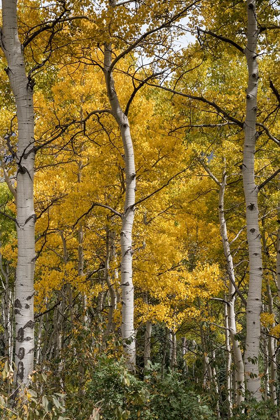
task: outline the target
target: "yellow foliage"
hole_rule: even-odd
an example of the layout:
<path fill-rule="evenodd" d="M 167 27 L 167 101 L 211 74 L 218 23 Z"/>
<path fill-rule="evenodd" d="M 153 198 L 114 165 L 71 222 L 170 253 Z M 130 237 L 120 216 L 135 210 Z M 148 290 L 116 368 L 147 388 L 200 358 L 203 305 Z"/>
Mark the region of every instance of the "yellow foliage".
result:
<path fill-rule="evenodd" d="M 275 320 L 275 315 L 270 313 L 264 312 L 260 314 L 261 324 L 264 327 L 269 328 L 274 325 Z"/>

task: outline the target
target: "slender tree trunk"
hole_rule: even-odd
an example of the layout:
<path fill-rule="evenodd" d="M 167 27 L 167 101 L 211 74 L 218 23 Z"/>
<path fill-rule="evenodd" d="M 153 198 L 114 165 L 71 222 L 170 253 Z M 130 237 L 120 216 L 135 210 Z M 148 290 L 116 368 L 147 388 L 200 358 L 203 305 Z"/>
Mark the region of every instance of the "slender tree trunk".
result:
<path fill-rule="evenodd" d="M 117 298 L 114 286 L 112 283 L 110 273 L 110 262 L 114 257 L 112 253 L 114 250 L 114 243 L 113 245 L 114 238 L 111 233 L 112 233 L 107 226 L 106 233 L 106 250 L 105 273 L 105 280 L 107 284 L 110 298 L 109 303 L 109 307 L 108 320 L 106 332 L 106 336 L 114 331 L 114 322 L 113 320 L 114 316 L 114 312 L 116 308 L 117 302 Z"/>
<path fill-rule="evenodd" d="M 232 255 L 228 238 L 227 227 L 225 216 L 224 203 L 224 198 L 227 179 L 225 170 L 223 174 L 223 179 L 220 184 L 219 201 L 219 213 L 220 229 L 225 257 L 227 264 L 227 270 L 229 278 L 229 299 L 227 311 L 228 313 L 228 320 L 229 328 L 233 351 L 234 363 L 236 374 L 236 382 L 238 390 L 236 397 L 236 401 L 238 405 L 244 400 L 245 387 L 244 366 L 240 344 L 236 336 L 237 331 L 236 330 L 235 301 L 235 273 Z"/>
<path fill-rule="evenodd" d="M 186 337 L 183 337 L 182 340 L 182 353 L 183 365 L 183 369 L 184 373 L 188 373 L 188 366 L 186 362 L 186 358 L 185 357 L 187 353 L 187 342 Z"/>
<path fill-rule="evenodd" d="M 230 343 L 230 335 L 229 322 L 228 309 L 228 305 L 226 302 L 225 307 L 225 328 L 226 328 L 225 332 L 227 357 L 227 369 L 226 373 L 227 385 L 227 392 L 228 410 L 229 416 L 231 419 L 232 415 L 232 408 L 233 404 L 232 397 L 232 377 L 231 373 L 232 369 L 232 355 Z"/>
<path fill-rule="evenodd" d="M 8 359 L 9 366 L 12 366 L 13 362 L 13 327 L 14 323 L 13 316 L 13 292 L 11 284 L 12 284 L 10 277 L 10 272 L 8 263 L 4 263 L 1 252 L 0 253 L 0 277 L 2 285 L 3 290 L 2 307 L 2 314 L 4 330 L 4 337 L 5 355 Z M 1 241 L 0 243 L 0 249 L 1 247 Z"/>
<path fill-rule="evenodd" d="M 277 256 L 276 257 L 276 277 L 277 283 L 278 295 L 280 298 L 280 223 L 277 234 L 276 251 Z M 280 204 L 279 202 L 278 219 L 279 221 L 280 219 Z M 280 189 L 280 176 L 278 183 Z"/>
<path fill-rule="evenodd" d="M 32 81 L 26 77 L 23 50 L 18 37 L 17 18 L 17 0 L 2 0 L 2 7 L 3 23 L 1 45 L 8 63 L 7 72 L 16 103 L 18 126 L 18 144 L 16 160 L 18 166 L 17 179 L 17 221 L 18 255 L 15 290 L 15 314 L 16 336 L 15 362 L 16 368 L 16 382 L 27 386 L 29 379 L 29 375 L 33 372 L 34 358 L 34 307 L 33 300 L 34 292 L 35 240 L 34 232 L 35 228 L 35 219 L 33 193 L 34 161 L 35 156 L 34 149 L 34 114 Z"/>
<path fill-rule="evenodd" d="M 148 363 L 151 359 L 151 343 L 152 329 L 152 325 L 151 321 L 147 321 L 146 324 L 145 336 L 144 351 L 144 367 L 146 368 L 148 364 Z"/>
<path fill-rule="evenodd" d="M 165 330 L 165 334 L 163 346 L 163 354 L 162 358 L 161 373 L 161 377 L 163 378 L 166 365 L 166 363 L 167 349 L 169 344 L 169 340 L 170 330 L 169 330 L 166 325 Z"/>
<path fill-rule="evenodd" d="M 84 277 L 84 248 L 83 250 L 84 236 L 83 227 L 82 222 L 79 226 L 78 231 L 78 273 L 80 277 Z M 86 292 L 82 294 L 82 300 L 83 314 L 83 318 L 84 326 L 87 326 L 88 321 L 87 310 L 87 296 Z M 78 163 L 78 183 L 82 183 L 82 172 L 83 166 L 81 161 L 79 162 Z M 81 120 L 83 120 L 83 115 L 82 108 L 81 106 L 80 115 Z M 81 98 L 81 103 L 83 103 L 84 102 L 83 95 Z"/>
<path fill-rule="evenodd" d="M 216 354 L 215 350 L 213 351 L 212 352 L 212 362 L 213 366 L 211 367 L 210 367 L 212 374 L 212 381 L 215 388 L 217 399 L 216 407 L 217 413 L 217 418 L 219 419 L 221 418 L 220 407 L 220 394 L 219 383 L 217 373 L 215 366 L 216 365 L 215 360 Z"/>
<path fill-rule="evenodd" d="M 37 334 L 37 338 L 36 353 L 35 364 L 38 365 L 40 364 L 42 357 L 42 334 L 43 330 L 44 316 L 41 316 L 38 328 Z"/>
<path fill-rule="evenodd" d="M 269 394 L 272 402 L 277 406 L 277 392 L 276 388 L 277 376 L 277 365 L 275 345 L 275 339 L 269 334 L 266 339 L 267 343 L 266 353 L 268 370 L 269 379 L 268 383 L 269 387 Z M 270 258 L 269 249 L 267 245 L 266 237 L 265 232 L 265 219 L 262 219 L 262 243 L 263 247 L 264 255 L 266 259 L 265 264 L 270 264 Z M 271 290 L 269 278 L 266 278 L 266 287 L 268 303 L 268 312 L 273 315 L 273 307 L 274 307 L 272 291 Z M 273 323 L 273 327 L 276 325 Z"/>
<path fill-rule="evenodd" d="M 132 233 L 135 209 L 134 205 L 135 201 L 136 177 L 134 151 L 128 118 L 123 112 L 114 86 L 114 82 L 111 65 L 112 63 L 112 46 L 106 43 L 104 57 L 104 70 L 108 97 L 110 101 L 112 113 L 120 129 L 125 155 L 125 164 L 126 184 L 125 203 L 122 218 L 121 243 L 121 251 L 122 255 L 121 264 L 122 311 L 122 335 L 125 355 L 127 360 L 128 369 L 134 370 L 136 359 L 135 330 L 134 329 L 134 290 L 132 270 Z M 113 7 L 115 3 L 113 0 L 109 2 Z"/>
<path fill-rule="evenodd" d="M 272 401 L 276 406 L 277 404 L 277 391 L 276 387 L 277 381 L 277 363 L 276 356 L 275 341 L 274 337 L 273 337 L 269 335 L 268 338 L 268 354 L 270 377 L 269 385 L 270 391 L 270 396 Z M 267 291 L 268 299 L 269 313 L 273 315 L 273 298 L 269 282 L 267 279 Z"/>
<path fill-rule="evenodd" d="M 244 125 L 245 137 L 243 156 L 243 185 L 245 197 L 246 208 L 247 236 L 249 252 L 249 288 L 247 301 L 246 320 L 246 332 L 245 368 L 247 383 L 247 390 L 258 400 L 262 399 L 260 389 L 261 383 L 259 373 L 259 365 L 258 361 L 260 345 L 260 324 L 261 302 L 262 272 L 262 260 L 261 243 L 258 219 L 258 191 L 255 181 L 254 160 L 255 154 L 255 148 L 257 136 L 256 123 L 258 80 L 257 45 L 258 36 L 259 32 L 257 23 L 256 8 L 256 0 L 247 0 L 248 25 L 247 32 L 247 44 L 245 52 L 248 70 L 248 83 L 246 101 L 246 117 Z"/>
<path fill-rule="evenodd" d="M 176 366 L 177 364 L 177 340 L 175 331 L 170 330 L 170 365 L 173 371 Z"/>
<path fill-rule="evenodd" d="M 263 373 L 264 371 L 263 380 L 263 385 L 262 387 L 264 391 L 263 392 L 263 398 L 266 402 L 268 399 L 269 388 L 270 376 L 269 363 L 268 344 L 268 339 L 265 333 L 265 329 L 264 327 L 263 332 L 261 339 L 263 350 Z"/>

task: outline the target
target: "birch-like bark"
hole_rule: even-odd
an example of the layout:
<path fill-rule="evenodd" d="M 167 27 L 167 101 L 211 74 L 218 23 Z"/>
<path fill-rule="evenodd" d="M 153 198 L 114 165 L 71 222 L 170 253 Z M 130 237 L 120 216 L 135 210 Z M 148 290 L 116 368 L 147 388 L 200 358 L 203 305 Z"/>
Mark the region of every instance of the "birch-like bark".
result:
<path fill-rule="evenodd" d="M 4 339 L 5 355 L 8 359 L 9 366 L 12 366 L 13 362 L 13 293 L 10 286 L 9 281 L 9 273 L 8 266 L 6 267 L 4 266 L 1 253 L 0 254 L 0 278 L 2 285 L 3 290 L 2 305 L 2 314 L 4 330 Z"/>
<path fill-rule="evenodd" d="M 145 336 L 144 341 L 145 339 L 144 346 L 144 367 L 146 368 L 151 359 L 151 343 L 152 329 L 152 325 L 151 321 L 147 321 L 146 323 Z"/>
<path fill-rule="evenodd" d="M 278 295 L 280 298 L 280 224 L 278 230 L 277 234 L 276 251 L 277 256 L 276 257 L 276 277 L 277 283 Z M 278 220 L 280 220 L 280 204 L 279 202 L 278 213 Z M 280 177 L 278 184 L 280 188 Z"/>
<path fill-rule="evenodd" d="M 215 366 L 216 365 L 215 360 L 216 353 L 215 350 L 213 350 L 212 355 L 212 363 L 213 367 L 210 367 L 210 368 L 212 372 L 212 381 L 215 388 L 216 393 L 217 401 L 216 405 L 217 419 L 220 419 L 221 418 L 220 407 L 220 395 L 219 384 L 218 380 L 217 373 Z"/>
<path fill-rule="evenodd" d="M 34 290 L 35 242 L 34 230 L 35 226 L 35 219 L 33 193 L 34 161 L 35 156 L 34 149 L 34 114 L 32 82 L 26 77 L 23 50 L 18 37 L 17 16 L 17 0 L 2 0 L 2 6 L 3 26 L 1 40 L 1 46 L 7 60 L 8 65 L 6 70 L 9 77 L 11 88 L 15 97 L 17 111 L 18 133 L 17 166 L 18 164 L 17 181 L 17 223 L 18 255 L 15 290 L 15 315 L 16 337 L 15 362 L 16 368 L 16 383 L 25 385 L 29 383 L 29 375 L 33 372 L 34 354 L 34 315 L 33 302 Z"/>
<path fill-rule="evenodd" d="M 268 356 L 270 376 L 269 386 L 270 392 L 270 397 L 273 404 L 277 405 L 277 387 L 276 389 L 277 381 L 277 361 L 276 356 L 275 341 L 274 337 L 273 337 L 269 335 L 268 338 Z M 267 279 L 267 291 L 269 311 L 270 314 L 273 314 L 273 298 L 269 282 Z"/>
<path fill-rule="evenodd" d="M 184 373 L 188 373 L 188 366 L 186 361 L 187 347 L 187 342 L 186 337 L 182 337 L 182 353 L 183 365 L 183 369 Z"/>
<path fill-rule="evenodd" d="M 226 173 L 224 170 L 222 182 L 219 185 L 219 213 L 220 231 L 223 245 L 224 253 L 226 259 L 228 276 L 229 276 L 229 299 L 227 311 L 228 313 L 228 320 L 229 328 L 233 351 L 234 363 L 236 374 L 235 376 L 237 388 L 236 403 L 239 405 L 244 399 L 245 387 L 244 366 L 240 344 L 236 337 L 237 330 L 236 329 L 235 302 L 235 289 L 234 285 L 236 284 L 234 267 L 232 255 L 228 238 L 227 227 L 225 216 L 224 202 L 224 198 L 227 179 Z"/>
<path fill-rule="evenodd" d="M 78 273 L 81 279 L 84 275 L 84 251 L 83 247 L 84 239 L 84 235 L 83 228 L 82 224 L 80 224 L 78 230 Z M 87 294 L 83 292 L 82 296 L 83 316 L 84 327 L 85 325 L 86 327 L 88 322 L 87 307 Z M 83 166 L 81 160 L 78 164 L 78 183 L 82 183 L 82 170 Z M 81 122 L 83 119 L 83 112 L 81 107 L 80 114 Z M 83 103 L 84 102 L 83 95 L 81 98 L 81 103 Z"/>
<path fill-rule="evenodd" d="M 232 367 L 232 355 L 230 341 L 229 322 L 228 309 L 228 305 L 226 302 L 225 307 L 225 340 L 227 355 L 227 369 L 226 373 L 227 383 L 227 392 L 228 410 L 229 418 L 233 417 L 232 416 L 232 408 L 233 404 L 232 395 L 232 377 L 231 373 Z"/>
<path fill-rule="evenodd" d="M 268 335 L 266 339 L 266 356 L 267 360 L 268 372 L 267 378 L 269 378 L 268 383 L 269 388 L 268 393 L 273 404 L 277 405 L 277 391 L 276 387 L 277 381 L 277 365 L 275 344 L 275 338 L 270 335 Z M 269 258 L 270 256 L 265 233 L 265 219 L 262 219 L 262 243 L 263 247 L 264 255 L 267 259 L 264 263 L 269 264 Z M 268 278 L 266 278 L 266 287 L 268 302 L 268 312 L 273 315 L 273 309 L 274 305 L 272 292 L 271 290 L 270 283 Z M 275 327 L 275 323 L 273 323 L 272 327 Z"/>
<path fill-rule="evenodd" d="M 177 339 L 175 331 L 170 330 L 170 365 L 173 371 L 177 364 Z"/>
<path fill-rule="evenodd" d="M 114 312 L 116 309 L 117 302 L 117 298 L 115 290 L 111 280 L 110 271 L 110 263 L 113 257 L 112 252 L 114 252 L 114 243 L 113 245 L 114 238 L 109 228 L 107 226 L 106 231 L 106 250 L 105 273 L 105 280 L 107 284 L 109 292 L 110 299 L 109 306 L 108 320 L 105 337 L 106 336 L 114 331 Z"/>
<path fill-rule="evenodd" d="M 134 328 L 134 288 L 132 274 L 132 233 L 135 209 L 134 205 L 135 201 L 136 177 L 134 151 L 130 130 L 128 117 L 124 113 L 119 102 L 118 96 L 115 89 L 111 65 L 112 63 L 112 44 L 105 44 L 104 51 L 104 71 L 108 96 L 110 103 L 112 113 L 119 127 L 121 134 L 124 150 L 126 183 L 125 202 L 122 218 L 121 241 L 121 278 L 122 300 L 122 335 L 125 355 L 129 369 L 134 370 L 136 359 L 135 331 Z M 115 7 L 115 0 L 110 0 L 111 7 Z"/>
<path fill-rule="evenodd" d="M 10 366 L 12 366 L 13 360 L 13 293 L 10 284 L 9 265 L 4 263 L 2 255 L 0 251 L 0 282 L 2 286 L 3 291 L 2 304 L 2 315 L 4 330 L 4 340 L 5 356 L 8 357 L 8 362 Z M 2 245 L 0 240 L 0 250 Z"/>
<path fill-rule="evenodd" d="M 262 272 L 262 262 L 261 241 L 258 220 L 258 189 L 255 183 L 255 173 L 254 169 L 255 157 L 255 148 L 257 136 L 256 124 L 257 104 L 258 78 L 257 43 L 259 32 L 257 23 L 256 8 L 256 0 L 247 0 L 247 14 L 248 18 L 247 39 L 247 45 L 245 50 L 248 72 L 248 83 L 246 99 L 246 117 L 244 125 L 245 137 L 243 155 L 243 164 L 242 168 L 243 176 L 243 184 L 246 207 L 247 237 L 249 253 L 249 286 L 247 302 L 246 319 L 246 331 L 245 370 L 248 390 L 257 400 L 261 400 L 259 368 L 258 362 L 260 343 L 260 324 L 261 302 Z"/>
<path fill-rule="evenodd" d="M 41 361 L 42 357 L 42 340 L 43 328 L 44 318 L 45 317 L 41 316 L 38 328 L 37 335 L 36 355 L 35 360 L 35 365 L 39 365 Z"/>

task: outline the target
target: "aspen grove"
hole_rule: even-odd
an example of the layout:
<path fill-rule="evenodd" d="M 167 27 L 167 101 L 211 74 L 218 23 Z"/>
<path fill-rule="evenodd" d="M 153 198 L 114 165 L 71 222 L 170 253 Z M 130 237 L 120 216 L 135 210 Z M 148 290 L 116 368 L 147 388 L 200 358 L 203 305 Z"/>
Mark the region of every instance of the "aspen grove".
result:
<path fill-rule="evenodd" d="M 280 0 L 274 0 L 185 0 L 80 0 L 2 0 L 0 50 L 0 299 L 0 414 L 3 419 L 97 420 L 154 419 L 280 419 L 280 207 L 279 131 L 280 91 L 279 59 Z"/>

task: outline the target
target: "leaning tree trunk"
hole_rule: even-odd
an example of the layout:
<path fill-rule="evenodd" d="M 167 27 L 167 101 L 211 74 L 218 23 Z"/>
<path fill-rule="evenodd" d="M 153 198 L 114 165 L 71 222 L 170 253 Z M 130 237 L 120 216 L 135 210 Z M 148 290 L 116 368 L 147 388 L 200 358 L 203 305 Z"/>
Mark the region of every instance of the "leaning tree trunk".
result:
<path fill-rule="evenodd" d="M 134 151 L 128 118 L 123 112 L 114 86 L 113 69 L 111 66 L 112 62 L 112 47 L 109 43 L 105 45 L 104 68 L 108 97 L 110 101 L 112 113 L 119 127 L 121 134 L 125 155 L 126 192 L 124 209 L 122 217 L 121 242 L 121 277 L 122 299 L 122 335 L 125 355 L 129 369 L 134 370 L 136 359 L 135 332 L 134 327 L 134 288 L 132 274 L 132 232 L 134 220 L 135 204 L 136 177 L 135 166 Z M 112 0 L 110 5 L 115 6 Z"/>
<path fill-rule="evenodd" d="M 258 220 L 258 189 L 255 183 L 254 161 L 256 140 L 258 135 L 256 128 L 258 79 L 257 47 L 257 43 L 259 31 L 257 26 L 256 7 L 256 0 L 247 0 L 248 25 L 247 34 L 247 45 L 245 51 L 248 70 L 248 83 L 246 101 L 246 117 L 244 125 L 245 137 L 243 156 L 243 185 L 245 197 L 246 209 L 247 235 L 249 254 L 249 288 L 247 301 L 246 320 L 246 327 L 247 331 L 246 338 L 245 363 L 245 368 L 247 383 L 247 389 L 256 400 L 261 400 L 259 366 L 258 362 L 260 343 L 260 324 L 261 302 L 262 274 L 262 260 L 261 241 Z"/>
<path fill-rule="evenodd" d="M 33 370 L 34 352 L 34 315 L 33 311 L 35 252 L 35 238 L 34 234 L 35 220 L 33 193 L 34 161 L 34 114 L 32 80 L 26 77 L 23 50 L 18 37 L 17 18 L 17 0 L 2 0 L 2 7 L 3 22 L 1 46 L 7 60 L 8 65 L 6 70 L 10 80 L 11 88 L 15 97 L 17 111 L 18 131 L 18 145 L 16 157 L 16 162 L 18 167 L 17 176 L 17 221 L 18 255 L 15 290 L 15 313 L 16 335 L 15 363 L 16 367 L 16 383 L 26 385 Z"/>

